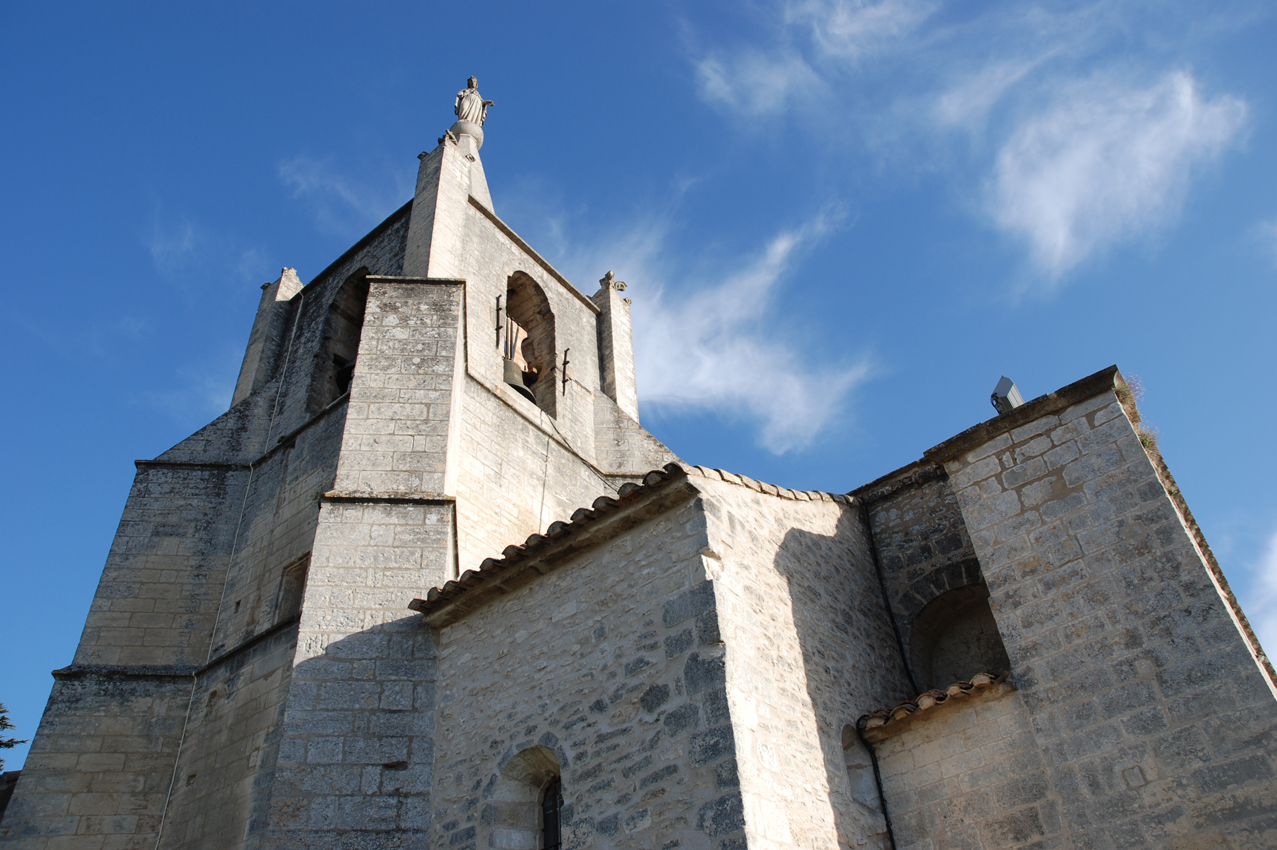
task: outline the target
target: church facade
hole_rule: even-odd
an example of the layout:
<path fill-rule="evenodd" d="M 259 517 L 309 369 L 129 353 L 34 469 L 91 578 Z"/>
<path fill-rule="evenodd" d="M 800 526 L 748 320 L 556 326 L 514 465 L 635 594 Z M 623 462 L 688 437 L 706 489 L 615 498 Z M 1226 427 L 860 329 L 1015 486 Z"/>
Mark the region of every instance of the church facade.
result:
<path fill-rule="evenodd" d="M 0 828 L 0 849 L 456 848 L 632 848 L 718 850 L 801 848 L 1263 848 L 1277 845 L 1277 679 L 1164 462 L 1142 439 L 1134 399 L 1115 366 L 1021 405 L 924 452 L 919 461 L 846 493 L 798 491 L 683 462 L 640 426 L 628 300 L 610 272 L 587 298 L 495 215 L 479 155 L 486 108 L 474 81 L 457 96 L 458 122 L 422 160 L 414 197 L 305 286 L 292 268 L 264 288 L 230 411 L 138 470 L 77 651 L 62 670 Z"/>

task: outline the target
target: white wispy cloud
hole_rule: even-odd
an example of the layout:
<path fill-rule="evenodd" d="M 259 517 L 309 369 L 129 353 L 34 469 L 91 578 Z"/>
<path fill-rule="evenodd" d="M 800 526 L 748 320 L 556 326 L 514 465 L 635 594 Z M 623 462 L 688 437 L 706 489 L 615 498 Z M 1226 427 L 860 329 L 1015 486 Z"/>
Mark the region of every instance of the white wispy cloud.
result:
<path fill-rule="evenodd" d="M 410 175 L 401 168 L 386 167 L 379 170 L 365 169 L 363 177 L 356 178 L 337 170 L 330 160 L 300 154 L 278 165 L 279 178 L 292 190 L 293 197 L 307 201 L 321 230 L 340 236 L 360 235 L 382 220 L 411 197 L 414 189 Z"/>
<path fill-rule="evenodd" d="M 1249 621 L 1265 650 L 1272 659 L 1277 652 L 1277 530 L 1269 538 L 1263 557 L 1253 568 L 1255 575 L 1245 610 Z"/>
<path fill-rule="evenodd" d="M 866 153 L 892 168 L 946 174 L 959 197 L 972 198 L 971 213 L 1023 242 L 1042 286 L 1049 287 L 1098 250 L 1137 239 L 1176 219 L 1196 170 L 1239 139 L 1247 117 L 1246 103 L 1226 93 L 1205 94 L 1191 73 L 1167 68 L 1167 46 L 1227 30 L 1255 12 L 1246 3 L 1206 11 L 1173 1 L 1152 21 L 1139 0 L 1123 0 L 1062 6 L 995 4 L 974 8 L 943 0 L 781 0 L 772 8 L 775 24 L 754 42 L 691 48 L 701 98 L 741 120 L 777 127 L 776 115 L 802 113 L 804 131 L 841 143 L 848 158 Z M 1130 44 L 1137 31 L 1145 49 Z"/>
<path fill-rule="evenodd" d="M 263 273 L 263 253 L 258 247 L 244 245 L 239 239 L 213 232 L 187 219 L 173 219 L 157 207 L 151 230 L 144 242 L 159 278 L 187 293 L 201 292 L 206 284 L 219 285 L 224 291 L 228 284 L 241 284 L 257 280 Z"/>
<path fill-rule="evenodd" d="M 198 241 L 194 226 L 188 222 L 167 226 L 156 219 L 148 249 L 155 267 L 162 277 L 173 277 L 179 275 L 197 249 Z"/>
<path fill-rule="evenodd" d="M 1028 242 L 1034 263 L 1054 279 L 1104 246 L 1149 230 L 1178 214 L 1193 168 L 1217 155 L 1238 136 L 1246 116 L 1246 104 L 1226 95 L 1204 99 L 1191 75 L 1176 71 L 1150 87 L 1138 88 L 1113 79 L 1095 79 L 1070 86 L 1054 105 L 1023 122 L 998 152 L 990 187 L 989 212 L 996 225 Z"/>
<path fill-rule="evenodd" d="M 972 131 L 981 130 L 987 121 L 989 114 L 1008 91 L 1049 58 L 1049 54 L 1032 58 L 1013 58 L 988 64 L 963 77 L 935 97 L 932 113 L 937 124 L 962 127 Z"/>
<path fill-rule="evenodd" d="M 786 21 L 807 27 L 814 43 L 820 51 L 831 56 L 858 59 L 873 53 L 894 48 L 901 40 L 909 36 L 941 6 L 934 0 L 879 0 L 873 3 L 862 0 L 803 0 L 784 5 L 783 16 Z"/>
<path fill-rule="evenodd" d="M 751 118 L 782 113 L 795 106 L 813 103 L 818 100 L 825 83 L 801 57 L 793 52 L 774 53 L 747 50 L 733 52 L 725 56 L 713 55 L 700 60 L 696 67 L 697 84 L 701 95 L 706 101 L 726 107 L 731 111 Z"/>
<path fill-rule="evenodd" d="M 224 412 L 230 407 L 242 353 L 227 345 L 215 352 L 207 354 L 190 363 L 176 367 L 171 374 L 168 386 L 142 393 L 141 401 L 183 425 L 194 427 Z"/>
<path fill-rule="evenodd" d="M 870 376 L 869 358 L 832 368 L 814 368 L 800 344 L 777 335 L 769 317 L 773 315 L 776 289 L 791 268 L 796 253 L 806 244 L 818 239 L 828 230 L 827 220 L 819 219 L 802 228 L 777 234 L 752 261 L 711 284 L 681 298 L 666 287 L 649 289 L 634 305 L 635 348 L 641 395 L 646 402 L 666 409 L 729 412 L 758 422 L 760 444 L 775 454 L 804 449 L 845 411 L 852 391 Z"/>
<path fill-rule="evenodd" d="M 1273 264 L 1277 267 L 1277 219 L 1260 222 L 1253 227 L 1253 234 L 1260 244 L 1262 249 L 1267 253 Z"/>
<path fill-rule="evenodd" d="M 829 234 L 841 219 L 837 210 L 821 213 L 802 226 L 775 234 L 746 261 L 723 265 L 701 256 L 690 256 L 670 243 L 678 219 L 669 210 L 633 220 L 629 225 L 565 253 L 557 263 L 578 281 L 591 281 L 610 268 L 629 284 L 639 396 L 645 406 L 673 413 L 714 413 L 750 423 L 761 446 L 775 454 L 803 450 L 853 410 L 853 391 L 872 376 L 871 359 L 866 353 L 831 364 L 826 353 L 816 366 L 810 341 L 788 337 L 777 320 L 777 297 L 805 251 Z M 561 230 L 562 219 L 551 211 L 544 218 L 556 219 Z"/>

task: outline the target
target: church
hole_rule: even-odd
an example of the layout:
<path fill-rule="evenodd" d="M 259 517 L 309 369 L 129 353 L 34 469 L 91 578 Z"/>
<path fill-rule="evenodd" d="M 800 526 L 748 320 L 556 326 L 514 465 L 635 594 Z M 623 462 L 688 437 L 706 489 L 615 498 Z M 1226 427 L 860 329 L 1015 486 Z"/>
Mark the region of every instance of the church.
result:
<path fill-rule="evenodd" d="M 455 123 L 421 159 L 414 197 L 307 283 L 290 267 L 263 288 L 229 411 L 156 458 L 141 460 L 78 647 L 57 681 L 0 828 L 0 850 L 314 850 L 613 848 L 664 850 L 937 850 L 941 848 L 1154 848 L 1277 848 L 1277 679 L 1164 461 L 1142 433 L 1134 396 L 1115 366 L 1025 403 L 1009 397 L 996 416 L 919 453 L 917 462 L 838 493 L 802 491 L 684 462 L 640 425 L 627 287 L 609 271 L 591 295 L 573 285 L 496 214 L 480 157 L 487 106 L 473 77 L 454 101 Z"/>

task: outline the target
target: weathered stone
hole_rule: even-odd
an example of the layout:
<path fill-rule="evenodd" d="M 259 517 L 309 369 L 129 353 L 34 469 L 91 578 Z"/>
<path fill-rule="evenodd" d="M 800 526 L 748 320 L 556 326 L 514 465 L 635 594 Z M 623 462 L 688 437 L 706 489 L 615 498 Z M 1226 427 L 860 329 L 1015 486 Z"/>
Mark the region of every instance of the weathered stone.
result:
<path fill-rule="evenodd" d="M 460 122 L 421 163 L 414 198 L 304 288 L 292 269 L 264 288 L 230 411 L 138 471 L 72 665 L 61 672 L 0 831 L 2 847 L 379 850 L 395 847 L 538 848 L 541 807 L 550 788 L 560 789 L 563 846 L 722 850 L 887 846 L 887 826 L 866 740 L 872 744 L 898 847 L 1267 847 L 1277 844 L 1272 743 L 1277 727 L 1272 673 L 1165 467 L 1144 450 L 1107 370 L 966 431 L 902 470 L 850 494 L 795 490 L 680 462 L 639 424 L 628 301 L 611 272 L 587 299 L 494 214 L 475 134 Z"/>

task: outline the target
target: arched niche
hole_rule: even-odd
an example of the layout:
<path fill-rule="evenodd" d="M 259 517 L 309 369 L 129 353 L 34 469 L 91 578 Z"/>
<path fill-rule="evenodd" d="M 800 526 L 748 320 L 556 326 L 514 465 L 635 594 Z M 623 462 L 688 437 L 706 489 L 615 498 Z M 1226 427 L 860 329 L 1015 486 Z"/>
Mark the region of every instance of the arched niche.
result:
<path fill-rule="evenodd" d="M 505 317 L 501 343 L 505 381 L 551 416 L 556 416 L 557 398 L 557 351 L 555 333 L 555 317 L 545 293 L 532 277 L 524 272 L 516 272 L 509 277 L 505 299 Z"/>
<path fill-rule="evenodd" d="M 487 827 L 488 837 L 486 846 L 495 850 L 523 850 L 545 847 L 547 827 L 557 830 L 557 823 L 549 823 L 549 817 L 557 818 L 562 798 L 559 761 L 554 751 L 544 746 L 531 746 L 519 752 L 502 766 L 493 784 L 488 800 L 481 813 L 481 822 Z M 547 794 L 552 796 L 552 810 L 547 813 Z"/>
<path fill-rule="evenodd" d="M 956 681 L 964 681 L 981 672 L 1006 672 L 1010 670 L 1010 662 L 990 607 L 988 588 L 982 584 L 954 588 L 941 594 L 926 605 L 913 619 L 911 652 L 914 674 L 920 687 L 931 689 L 942 688 Z"/>
<path fill-rule="evenodd" d="M 369 290 L 366 268 L 361 268 L 344 282 L 330 303 L 325 317 L 322 343 L 317 353 L 307 408 L 316 413 L 349 391 L 355 368 Z"/>

